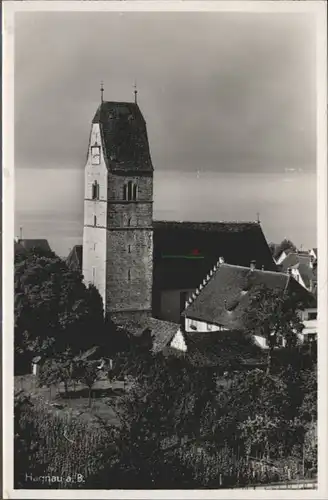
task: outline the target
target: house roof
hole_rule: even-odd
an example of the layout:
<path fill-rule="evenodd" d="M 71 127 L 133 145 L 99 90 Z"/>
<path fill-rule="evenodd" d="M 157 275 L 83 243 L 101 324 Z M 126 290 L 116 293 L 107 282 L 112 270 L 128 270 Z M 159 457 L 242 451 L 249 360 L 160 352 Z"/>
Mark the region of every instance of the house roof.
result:
<path fill-rule="evenodd" d="M 191 332 L 193 333 L 185 332 L 184 337 L 187 347 L 187 351 L 184 358 L 196 367 L 218 367 L 225 369 L 234 365 L 256 365 L 265 362 L 265 355 L 260 347 L 256 346 L 251 338 L 246 337 L 243 333 L 237 331 L 221 332 L 207 332 L 203 333 Z"/>
<path fill-rule="evenodd" d="M 310 287 L 312 281 L 312 285 L 316 284 L 317 280 L 317 268 L 315 267 L 313 268 L 308 265 L 303 263 L 304 262 L 300 262 L 295 265 L 291 268 L 297 269 L 303 281 L 304 285 L 308 288 Z"/>
<path fill-rule="evenodd" d="M 15 241 L 14 244 L 14 254 L 17 255 L 21 255 L 26 254 L 26 249 L 17 241 Z"/>
<path fill-rule="evenodd" d="M 19 239 L 17 243 L 27 251 L 30 250 L 37 248 L 41 249 L 45 251 L 51 251 L 50 245 L 46 239 Z"/>
<path fill-rule="evenodd" d="M 154 318 L 149 318 L 148 322 L 148 326 L 151 331 L 153 340 L 153 352 L 156 353 L 162 351 L 166 347 L 167 347 L 179 329 L 179 325 L 168 321 L 159 320 Z"/>
<path fill-rule="evenodd" d="M 249 304 L 250 291 L 256 286 L 263 285 L 273 290 L 290 291 L 296 292 L 299 298 L 312 305 L 316 300 L 307 290 L 297 283 L 295 279 L 284 273 L 278 272 L 264 271 L 256 269 L 252 271 L 249 267 L 234 266 L 227 264 L 221 264 L 193 301 L 188 305 L 183 314 L 189 318 L 219 325 L 230 330 L 238 330 L 243 329 L 243 315 Z"/>
<path fill-rule="evenodd" d="M 286 256 L 289 255 L 289 254 L 294 252 L 295 251 L 291 248 L 287 248 L 282 250 L 281 250 L 277 253 L 274 254 L 275 259 L 278 260 L 279 260 L 282 255 L 285 254 Z"/>
<path fill-rule="evenodd" d="M 130 320 L 126 320 L 121 326 L 125 328 L 129 333 L 139 338 L 144 332 L 149 331 L 151 336 L 153 345 L 152 349 L 155 354 L 163 350 L 170 342 L 179 329 L 179 325 L 175 323 L 154 318 L 150 317 L 137 321 Z"/>
<path fill-rule="evenodd" d="M 94 117 L 93 123 L 99 123 L 104 150 L 103 151 L 107 166 L 111 171 L 122 172 L 127 170 L 147 171 L 152 172 L 153 168 L 150 153 L 145 120 L 137 104 L 129 102 L 102 102 L 99 106 Z"/>
<path fill-rule="evenodd" d="M 82 269 L 82 252 L 83 248 L 82 245 L 75 245 L 71 251 L 70 252 L 66 260 L 67 265 L 72 269 L 77 270 Z"/>
<path fill-rule="evenodd" d="M 257 260 L 257 267 L 263 267 L 274 272 L 277 268 L 259 223 L 253 222 L 188 222 L 166 221 L 153 221 L 154 233 L 154 286 L 155 290 L 168 289 L 195 289 L 220 257 L 224 257 L 225 261 L 231 264 L 248 266 L 252 260 Z M 193 255 L 196 251 L 197 255 Z"/>
<path fill-rule="evenodd" d="M 284 259 L 280 265 L 280 269 L 284 272 L 287 272 L 288 268 L 292 267 L 299 263 L 301 263 L 304 265 L 310 266 L 311 261 L 311 257 L 308 253 L 304 254 L 296 253 L 297 252 L 293 252 L 288 254 L 286 258 Z"/>

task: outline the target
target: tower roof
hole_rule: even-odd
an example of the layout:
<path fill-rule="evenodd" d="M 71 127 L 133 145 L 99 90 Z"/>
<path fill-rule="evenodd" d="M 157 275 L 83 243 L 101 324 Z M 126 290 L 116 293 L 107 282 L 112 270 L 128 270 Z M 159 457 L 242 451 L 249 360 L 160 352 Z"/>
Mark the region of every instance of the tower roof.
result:
<path fill-rule="evenodd" d="M 95 115 L 92 123 L 99 123 L 106 163 L 110 170 L 119 171 L 133 170 L 140 171 L 152 171 L 153 169 L 150 153 L 146 125 L 146 123 L 138 105 L 130 102 L 102 102 L 99 106 Z"/>

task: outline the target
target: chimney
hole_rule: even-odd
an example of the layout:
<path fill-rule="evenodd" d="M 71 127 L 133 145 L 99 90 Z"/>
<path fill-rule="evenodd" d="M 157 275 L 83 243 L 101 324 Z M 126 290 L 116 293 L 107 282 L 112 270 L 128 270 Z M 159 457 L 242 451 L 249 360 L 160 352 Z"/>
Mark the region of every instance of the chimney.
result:
<path fill-rule="evenodd" d="M 180 330 L 181 332 L 185 332 L 185 321 L 186 319 L 183 313 L 184 312 L 181 312 L 180 317 Z"/>
<path fill-rule="evenodd" d="M 219 264 L 223 264 L 225 261 L 224 257 L 220 256 L 219 259 Z"/>
<path fill-rule="evenodd" d="M 256 260 L 252 260 L 250 264 L 250 270 L 253 271 L 256 269 Z"/>

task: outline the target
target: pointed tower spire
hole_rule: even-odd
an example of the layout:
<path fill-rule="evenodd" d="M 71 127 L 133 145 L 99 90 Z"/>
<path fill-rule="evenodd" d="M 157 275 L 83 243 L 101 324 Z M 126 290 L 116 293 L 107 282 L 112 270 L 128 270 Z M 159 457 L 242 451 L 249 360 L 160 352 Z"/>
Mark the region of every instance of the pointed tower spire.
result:
<path fill-rule="evenodd" d="M 103 95 L 104 91 L 103 82 L 101 81 L 100 89 L 101 95 L 101 104 L 103 101 Z"/>
<path fill-rule="evenodd" d="M 136 81 L 135 80 L 134 87 L 134 96 L 135 104 L 137 104 L 137 95 L 138 93 Z"/>

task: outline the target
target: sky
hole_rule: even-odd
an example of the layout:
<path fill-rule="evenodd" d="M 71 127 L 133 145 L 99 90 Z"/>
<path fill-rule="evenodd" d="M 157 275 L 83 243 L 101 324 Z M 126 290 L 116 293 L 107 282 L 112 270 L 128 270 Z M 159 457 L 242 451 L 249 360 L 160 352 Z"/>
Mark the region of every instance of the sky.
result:
<path fill-rule="evenodd" d="M 257 187 L 265 192 L 270 176 L 280 176 L 283 183 L 291 174 L 297 190 L 307 190 L 304 175 L 315 176 L 316 162 L 316 136 L 315 25 L 311 14 L 262 13 L 136 12 L 123 13 L 105 12 L 19 12 L 15 20 L 15 139 L 16 213 L 55 211 L 60 205 L 81 215 L 82 203 L 80 196 L 91 121 L 100 101 L 100 80 L 104 82 L 104 100 L 132 101 L 135 80 L 138 88 L 138 102 L 146 120 L 152 158 L 159 185 L 155 190 L 154 209 L 158 209 L 160 203 L 172 204 L 172 197 L 182 195 L 173 185 L 183 182 L 183 175 L 200 173 L 209 182 L 218 181 L 216 192 L 220 197 L 220 178 L 229 179 L 230 200 L 240 212 L 239 220 L 245 214 L 243 197 L 233 198 L 234 191 L 255 181 L 245 181 L 245 175 L 258 173 Z M 292 188 L 283 203 L 292 227 L 296 199 Z M 314 213 L 316 194 L 312 187 L 299 211 Z M 190 183 L 190 201 L 199 190 L 206 195 L 205 183 Z M 222 221 L 223 214 L 209 208 L 201 214 L 208 219 Z M 259 199 L 253 209 L 266 213 L 265 199 Z M 269 226 L 274 228 L 276 213 L 267 214 Z M 33 196 L 36 177 L 40 187 L 38 197 Z M 68 185 L 65 180 L 75 177 L 78 185 Z M 174 214 L 172 218 L 186 217 L 184 211 Z M 165 172 L 176 172 L 176 178 L 171 175 L 165 176 Z M 307 235 L 298 235 L 303 241 Z M 315 238 L 315 226 L 311 239 Z"/>

